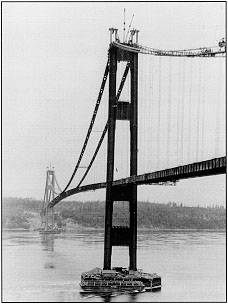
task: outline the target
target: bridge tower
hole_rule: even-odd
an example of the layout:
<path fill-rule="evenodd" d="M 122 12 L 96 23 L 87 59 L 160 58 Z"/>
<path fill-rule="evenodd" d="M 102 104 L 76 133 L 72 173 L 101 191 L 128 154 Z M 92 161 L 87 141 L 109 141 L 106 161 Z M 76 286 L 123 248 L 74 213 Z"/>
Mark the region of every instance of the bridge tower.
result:
<path fill-rule="evenodd" d="M 138 53 L 122 50 L 111 43 L 109 50 L 109 64 L 110 68 L 109 73 L 109 116 L 108 132 L 107 155 L 106 197 L 105 218 L 104 258 L 104 269 L 111 269 L 111 264 L 112 246 L 129 246 L 129 270 L 137 270 L 137 184 L 116 187 L 112 185 L 113 180 L 115 147 L 115 136 L 116 120 L 128 120 L 130 124 L 130 176 L 137 175 L 137 144 L 138 122 Z M 131 91 L 130 102 L 116 100 L 116 82 L 118 62 L 125 61 L 130 65 L 130 93 Z M 129 227 L 123 226 L 120 227 L 112 225 L 113 215 L 113 203 L 120 201 L 129 201 Z"/>
<path fill-rule="evenodd" d="M 53 169 L 49 169 L 49 167 L 46 173 L 46 183 L 45 187 L 44 200 L 41 213 L 41 225 L 44 225 L 44 229 L 47 231 L 49 228 L 49 224 L 50 218 L 51 216 L 51 226 L 53 230 L 54 228 L 54 207 L 48 207 L 48 204 L 54 199 L 55 195 L 55 173 Z"/>

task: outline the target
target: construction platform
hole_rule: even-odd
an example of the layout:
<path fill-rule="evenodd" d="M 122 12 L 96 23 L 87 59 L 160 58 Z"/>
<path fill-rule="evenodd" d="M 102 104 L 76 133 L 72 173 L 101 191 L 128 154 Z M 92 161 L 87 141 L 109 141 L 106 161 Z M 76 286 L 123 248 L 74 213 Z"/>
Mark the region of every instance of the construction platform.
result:
<path fill-rule="evenodd" d="M 83 290 L 88 291 L 98 292 L 103 291 L 128 290 L 133 290 L 141 292 L 146 291 L 152 291 L 156 290 L 161 289 L 161 277 L 154 273 L 152 274 L 143 272 L 142 270 L 138 270 L 134 271 L 126 268 L 120 267 L 115 267 L 110 270 L 103 270 L 98 267 L 89 271 L 88 271 L 81 274 L 81 281 L 80 285 Z"/>

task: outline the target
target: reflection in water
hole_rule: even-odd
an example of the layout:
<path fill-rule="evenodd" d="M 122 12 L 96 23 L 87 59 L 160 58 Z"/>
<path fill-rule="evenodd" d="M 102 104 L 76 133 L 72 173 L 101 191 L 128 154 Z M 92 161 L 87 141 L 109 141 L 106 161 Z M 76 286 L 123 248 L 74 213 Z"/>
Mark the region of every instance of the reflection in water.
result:
<path fill-rule="evenodd" d="M 43 246 L 43 250 L 45 251 L 49 251 L 53 252 L 54 250 L 54 234 L 41 234 L 41 243 Z M 55 267 L 53 261 L 49 261 L 44 263 L 44 268 L 47 269 L 54 269 Z"/>
<path fill-rule="evenodd" d="M 140 291 L 140 292 L 136 290 L 131 291 L 121 290 L 117 291 L 113 291 L 101 292 L 83 292 L 85 291 L 80 292 L 80 295 L 85 299 L 89 299 L 100 298 L 104 301 L 102 302 L 112 302 L 112 298 L 115 297 L 127 295 L 128 297 L 128 301 L 126 302 L 136 302 L 137 296 L 140 293 L 146 292 L 144 291 Z"/>
<path fill-rule="evenodd" d="M 54 251 L 54 234 L 42 234 L 40 235 L 41 237 L 41 244 L 42 244 L 44 248 L 42 249 L 45 251 Z"/>
<path fill-rule="evenodd" d="M 49 262 L 50 263 L 46 263 L 44 266 L 45 269 L 54 269 L 54 264 Z"/>

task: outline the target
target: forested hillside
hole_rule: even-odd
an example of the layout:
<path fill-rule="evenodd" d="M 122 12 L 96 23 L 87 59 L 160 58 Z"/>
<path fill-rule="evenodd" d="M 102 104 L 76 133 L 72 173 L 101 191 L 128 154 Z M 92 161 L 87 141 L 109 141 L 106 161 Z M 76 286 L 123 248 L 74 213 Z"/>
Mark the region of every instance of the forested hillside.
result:
<path fill-rule="evenodd" d="M 173 203 L 163 204 L 144 202 L 138 202 L 138 228 L 145 228 L 180 229 L 225 229 L 226 225 L 226 209 L 222 207 L 216 206 L 204 208 L 202 207 L 187 207 Z M 76 227 L 83 227 L 104 228 L 104 222 L 105 203 L 98 201 L 91 202 L 66 201 L 58 203 L 55 208 L 56 216 L 56 220 L 59 227 L 64 226 L 69 223 Z M 33 228 L 39 225 L 39 214 L 42 206 L 42 202 L 37 200 L 17 198 L 4 198 L 2 205 L 2 223 L 4 228 Z M 127 202 L 114 203 L 113 214 L 113 225 L 120 225 L 124 226 L 129 224 L 128 215 L 128 209 L 129 207 Z"/>

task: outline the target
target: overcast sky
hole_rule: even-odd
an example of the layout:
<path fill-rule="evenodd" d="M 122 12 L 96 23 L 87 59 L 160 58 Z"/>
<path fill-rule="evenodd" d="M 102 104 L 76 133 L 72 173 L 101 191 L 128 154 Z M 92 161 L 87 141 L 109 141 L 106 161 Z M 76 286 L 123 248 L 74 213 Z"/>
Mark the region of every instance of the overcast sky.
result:
<path fill-rule="evenodd" d="M 2 20 L 3 95 L 2 104 L 3 134 L 2 138 L 3 150 L 3 196 L 42 198 L 44 191 L 46 168 L 51 163 L 54 167 L 59 184 L 63 189 L 71 175 L 80 152 L 95 105 L 107 60 L 107 53 L 109 45 L 109 27 L 118 27 L 120 39 L 123 39 L 123 11 L 126 7 L 126 29 L 134 13 L 133 26 L 139 30 L 139 44 L 160 49 L 184 49 L 218 45 L 219 40 L 225 36 L 225 2 L 208 2 L 100 3 L 72 3 L 66 2 L 44 3 L 9 3 L 3 3 Z M 139 55 L 139 174 L 181 164 L 225 155 L 225 59 L 220 58 L 182 59 L 161 58 L 145 55 Z M 218 176 L 180 181 L 177 186 L 138 186 L 138 199 L 161 202 L 175 201 L 186 205 L 196 205 L 225 204 L 225 176 Z M 127 176 L 129 168 L 127 149 L 127 143 L 129 139 L 128 123 L 117 123 L 117 153 L 115 167 L 115 178 Z M 86 182 L 97 182 L 105 180 L 106 170 L 106 142 L 105 142 Z M 94 131 L 101 131 L 107 119 L 107 87 Z M 94 132 L 87 152 L 81 166 L 87 166 L 101 132 Z M 105 199 L 105 190 L 77 195 L 68 199 Z M 177 146 L 181 115 L 185 116 L 183 143 Z M 158 129 L 158 100 L 161 100 L 161 125 Z M 122 100 L 129 98 L 129 81 L 122 95 Z M 182 105 L 177 102 L 181 99 L 186 100 L 185 107 L 182 113 Z M 198 131 L 196 124 L 198 118 L 200 123 Z M 71 184 L 76 187 L 78 178 Z M 159 87 L 159 76 L 163 82 Z M 196 149 L 197 140 L 201 146 Z M 172 106 L 169 112 L 169 101 Z M 167 128 L 167 120 L 171 125 Z M 197 99 L 201 101 L 198 107 Z M 79 174 L 84 172 L 81 168 Z"/>

